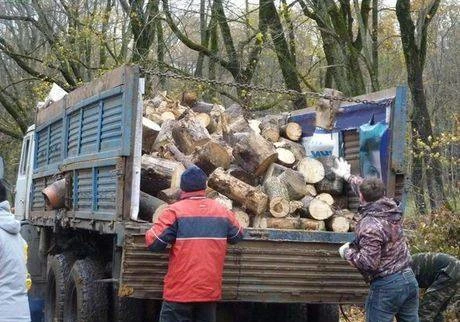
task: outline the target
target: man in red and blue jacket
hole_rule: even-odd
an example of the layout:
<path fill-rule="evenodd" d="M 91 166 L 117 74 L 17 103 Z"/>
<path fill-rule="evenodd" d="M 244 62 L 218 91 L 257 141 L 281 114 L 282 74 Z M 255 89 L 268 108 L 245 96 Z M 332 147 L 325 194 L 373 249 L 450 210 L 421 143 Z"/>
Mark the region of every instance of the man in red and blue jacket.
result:
<path fill-rule="evenodd" d="M 152 227 L 145 235 L 147 248 L 154 252 L 164 250 L 168 245 L 172 245 L 170 251 L 168 271 L 164 280 L 163 304 L 160 315 L 160 322 L 192 321 L 207 322 L 216 322 L 216 301 L 221 300 L 223 266 L 227 248 L 227 243 L 234 244 L 242 239 L 243 231 L 234 214 L 222 205 L 211 199 L 206 198 L 205 194 L 207 175 L 199 168 L 193 165 L 182 174 L 180 186 L 182 191 L 180 201 L 170 205 L 162 212 Z"/>

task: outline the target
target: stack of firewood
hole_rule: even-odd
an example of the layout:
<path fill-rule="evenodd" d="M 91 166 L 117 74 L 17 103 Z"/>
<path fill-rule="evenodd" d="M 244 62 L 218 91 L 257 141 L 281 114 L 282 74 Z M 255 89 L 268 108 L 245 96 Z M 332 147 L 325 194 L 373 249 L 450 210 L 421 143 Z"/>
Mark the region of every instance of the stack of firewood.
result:
<path fill-rule="evenodd" d="M 299 124 L 288 121 L 288 115 L 269 115 L 257 120 L 246 120 L 241 106 L 235 105 L 228 107 L 198 101 L 193 93 L 184 93 L 180 102 L 170 98 L 164 92 L 152 99 L 144 101 L 141 174 L 141 198 L 139 219 L 154 220 L 165 206 L 177 200 L 180 193 L 179 187 L 181 174 L 188 166 L 195 164 L 209 175 L 208 186 L 208 197 L 215 199 L 233 211 L 243 227 L 315 230 L 329 230 L 337 232 L 346 232 L 353 229 L 354 214 L 348 210 L 343 181 L 335 176 L 331 169 L 333 158 L 314 159 L 306 156 L 304 147 L 298 142 L 303 134 Z"/>

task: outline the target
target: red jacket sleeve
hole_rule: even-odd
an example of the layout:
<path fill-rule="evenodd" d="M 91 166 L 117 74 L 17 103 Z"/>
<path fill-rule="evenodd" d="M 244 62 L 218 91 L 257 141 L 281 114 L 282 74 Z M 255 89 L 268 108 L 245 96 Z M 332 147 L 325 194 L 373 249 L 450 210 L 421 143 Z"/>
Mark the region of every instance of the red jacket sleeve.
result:
<path fill-rule="evenodd" d="M 240 224 L 236 218 L 235 214 L 229 210 L 228 214 L 229 222 L 227 236 L 227 241 L 231 244 L 235 244 L 240 241 L 243 237 L 243 232 L 244 234 L 243 228 Z"/>
<path fill-rule="evenodd" d="M 175 242 L 177 234 L 177 220 L 175 212 L 168 207 L 162 212 L 154 224 L 151 229 L 148 230 L 145 235 L 145 239 L 147 247 L 153 252 L 158 251 L 165 249 L 167 245 Z"/>

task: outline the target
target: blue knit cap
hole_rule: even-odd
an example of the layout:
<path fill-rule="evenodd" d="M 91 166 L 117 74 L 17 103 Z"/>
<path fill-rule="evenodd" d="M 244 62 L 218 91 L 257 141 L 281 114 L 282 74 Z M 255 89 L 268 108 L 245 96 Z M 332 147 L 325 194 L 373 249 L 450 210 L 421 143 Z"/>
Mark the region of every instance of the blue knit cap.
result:
<path fill-rule="evenodd" d="M 206 188 L 207 175 L 200 168 L 196 166 L 191 166 L 182 173 L 181 178 L 180 187 L 182 191 L 189 192 L 194 191 L 205 190 Z"/>

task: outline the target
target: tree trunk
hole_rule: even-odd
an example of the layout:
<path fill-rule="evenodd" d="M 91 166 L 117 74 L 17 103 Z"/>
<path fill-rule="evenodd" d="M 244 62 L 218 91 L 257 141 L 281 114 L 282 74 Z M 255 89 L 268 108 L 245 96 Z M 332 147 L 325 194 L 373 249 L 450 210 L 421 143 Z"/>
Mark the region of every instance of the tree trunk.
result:
<path fill-rule="evenodd" d="M 141 190 L 155 196 L 160 191 L 172 187 L 180 187 L 180 177 L 186 168 L 180 163 L 175 161 L 144 155 L 143 154 L 141 161 Z"/>
<path fill-rule="evenodd" d="M 302 198 L 309 193 L 309 189 L 305 181 L 303 174 L 297 171 L 290 169 L 288 169 L 282 173 L 278 177 L 280 181 L 286 188 L 288 192 L 290 200 L 298 200 Z"/>
<path fill-rule="evenodd" d="M 196 148 L 205 144 L 211 140 L 210 135 L 200 122 L 195 119 L 190 117 L 186 117 L 175 123 L 172 129 L 172 135 L 176 144 L 175 144 L 179 150 L 187 155 L 193 153 Z"/>
<path fill-rule="evenodd" d="M 305 179 L 307 183 L 313 184 L 319 182 L 323 179 L 325 175 L 325 171 L 324 167 L 321 162 L 313 158 L 307 157 L 306 157 L 301 160 L 297 166 L 297 170 L 303 174 Z"/>
<path fill-rule="evenodd" d="M 277 177 L 270 177 L 264 184 L 264 190 L 269 198 L 269 211 L 273 217 L 277 217 L 278 218 L 287 216 L 289 214 L 290 210 L 289 196 L 286 188 Z"/>
<path fill-rule="evenodd" d="M 153 215 L 157 208 L 165 204 L 165 202 L 142 191 L 140 191 L 139 210 L 139 219 L 141 219 L 146 221 L 151 222 L 152 220 Z"/>
<path fill-rule="evenodd" d="M 348 219 L 342 216 L 334 215 L 332 216 L 326 220 L 326 226 L 328 230 L 336 232 L 348 232 L 350 228 L 350 223 Z"/>

